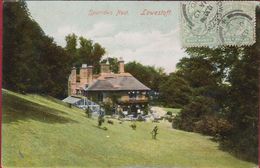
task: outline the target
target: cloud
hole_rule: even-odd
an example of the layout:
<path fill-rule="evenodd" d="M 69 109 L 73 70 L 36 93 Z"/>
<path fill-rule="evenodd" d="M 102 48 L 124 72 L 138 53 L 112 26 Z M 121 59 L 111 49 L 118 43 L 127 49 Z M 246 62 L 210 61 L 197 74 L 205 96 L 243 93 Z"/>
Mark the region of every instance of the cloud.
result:
<path fill-rule="evenodd" d="M 112 34 L 114 32 L 115 28 L 113 24 L 104 22 L 99 22 L 93 25 L 93 27 L 88 31 L 87 29 L 89 28 L 84 28 L 83 30 L 79 29 L 79 28 L 72 25 L 62 26 L 64 27 L 59 27 L 57 30 L 58 35 L 62 36 L 66 36 L 67 34 L 74 33 L 79 36 L 85 36 L 94 38 L 107 36 Z"/>
<path fill-rule="evenodd" d="M 94 24 L 92 28 L 89 29 L 89 32 L 87 27 L 81 28 L 81 29 L 75 26 L 71 25 L 62 26 L 57 29 L 57 33 L 54 35 L 59 43 L 63 46 L 65 46 L 65 36 L 66 36 L 73 33 L 77 35 L 78 36 L 83 36 L 87 38 L 93 39 L 110 35 L 112 35 L 115 29 L 114 25 L 110 23 L 103 22 L 99 22 L 95 24 Z"/>
<path fill-rule="evenodd" d="M 113 36 L 105 37 L 101 37 L 94 40 L 98 41 L 102 45 L 108 50 L 108 55 L 114 57 L 123 57 L 127 62 L 135 60 L 140 62 L 146 65 L 154 65 L 157 67 L 163 67 L 167 72 L 171 72 L 175 70 L 175 66 L 180 58 L 184 56 L 184 52 L 181 48 L 179 37 L 179 29 L 175 29 L 167 33 L 163 33 L 157 30 L 149 32 L 119 32 Z"/>
<path fill-rule="evenodd" d="M 111 35 L 114 31 L 115 30 L 115 26 L 113 24 L 104 22 L 99 22 L 95 24 L 94 24 L 93 28 L 89 31 L 88 30 L 85 34 L 89 37 L 99 37 Z"/>
<path fill-rule="evenodd" d="M 57 30 L 58 35 L 64 37 L 69 34 L 72 33 L 79 34 L 80 32 L 76 27 L 72 26 L 65 26 L 63 27 L 59 27 Z"/>
<path fill-rule="evenodd" d="M 65 36 L 70 33 L 74 33 L 80 36 L 84 36 L 91 39 L 95 42 L 100 43 L 106 50 L 108 56 L 115 57 L 123 57 L 126 62 L 133 61 L 135 60 L 143 64 L 148 65 L 153 65 L 157 67 L 163 67 L 167 72 L 171 72 L 175 70 L 175 67 L 180 58 L 184 57 L 184 52 L 181 48 L 179 34 L 179 28 L 177 28 L 168 32 L 163 32 L 158 30 L 144 31 L 121 31 L 114 25 L 110 23 L 102 22 L 98 22 L 88 31 L 81 30 L 76 27 L 68 26 L 62 27 L 58 29 L 58 35 L 64 39 Z"/>

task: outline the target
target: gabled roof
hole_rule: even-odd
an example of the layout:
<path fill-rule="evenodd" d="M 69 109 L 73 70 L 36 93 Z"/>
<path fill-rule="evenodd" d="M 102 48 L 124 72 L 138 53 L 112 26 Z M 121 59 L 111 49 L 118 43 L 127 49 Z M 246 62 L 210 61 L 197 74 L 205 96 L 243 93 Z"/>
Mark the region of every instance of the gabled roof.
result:
<path fill-rule="evenodd" d="M 124 73 L 120 74 L 104 74 L 102 75 L 85 90 L 90 91 L 127 91 L 134 90 L 145 91 L 149 91 L 150 89 L 139 81 L 129 73 Z"/>

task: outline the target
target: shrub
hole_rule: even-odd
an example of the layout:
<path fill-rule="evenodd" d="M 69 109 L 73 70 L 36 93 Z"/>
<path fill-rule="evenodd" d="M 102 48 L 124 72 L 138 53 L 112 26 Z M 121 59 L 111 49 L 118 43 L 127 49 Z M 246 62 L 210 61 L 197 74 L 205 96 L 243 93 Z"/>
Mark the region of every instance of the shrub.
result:
<path fill-rule="evenodd" d="M 106 114 L 108 115 L 112 115 L 113 109 L 113 103 L 110 101 L 106 101 L 103 106 L 104 109 Z"/>
<path fill-rule="evenodd" d="M 90 109 L 85 109 L 86 116 L 89 118 L 93 117 L 92 116 L 92 111 L 91 113 Z"/>
<path fill-rule="evenodd" d="M 101 127 L 103 125 L 101 124 L 105 122 L 105 121 L 102 115 L 101 114 L 98 118 L 98 126 Z"/>
<path fill-rule="evenodd" d="M 136 120 L 139 121 L 145 121 L 145 119 L 140 115 L 138 115 Z"/>
<path fill-rule="evenodd" d="M 171 116 L 172 116 L 172 112 L 170 111 L 169 111 L 165 114 Z"/>
<path fill-rule="evenodd" d="M 232 126 L 226 119 L 214 117 L 215 116 L 206 116 L 202 118 L 203 119 L 195 123 L 194 131 L 197 132 L 208 135 L 215 136 L 216 138 L 220 138 L 220 137 L 224 138 L 231 130 Z"/>
<path fill-rule="evenodd" d="M 144 109 L 144 115 L 148 115 L 148 114 L 150 110 L 149 106 L 147 104 Z"/>
<path fill-rule="evenodd" d="M 113 126 L 114 122 L 112 120 L 108 120 L 107 122 L 108 124 L 112 124 Z"/>
<path fill-rule="evenodd" d="M 168 121 L 172 123 L 173 121 L 173 117 L 170 115 L 166 114 L 163 118 Z"/>
<path fill-rule="evenodd" d="M 106 131 L 109 129 L 106 127 L 101 128 Z"/>
<path fill-rule="evenodd" d="M 172 123 L 173 119 L 172 117 L 169 117 L 167 118 L 168 122 Z"/>
<path fill-rule="evenodd" d="M 156 125 L 151 132 L 152 136 L 152 139 L 156 139 L 157 134 L 159 134 L 158 131 L 158 126 Z"/>
<path fill-rule="evenodd" d="M 181 129 L 188 131 L 193 131 L 195 126 L 195 123 L 200 121 L 202 118 L 204 116 L 208 114 L 214 114 L 214 110 L 215 104 L 214 100 L 210 98 L 202 96 L 198 96 L 194 98 L 193 101 L 186 106 L 182 110 L 174 119 L 173 123 L 173 127 Z M 200 125 L 200 123 L 197 124 Z"/>
<path fill-rule="evenodd" d="M 135 123 L 133 123 L 129 126 L 134 130 L 136 130 L 136 126 L 137 127 Z"/>

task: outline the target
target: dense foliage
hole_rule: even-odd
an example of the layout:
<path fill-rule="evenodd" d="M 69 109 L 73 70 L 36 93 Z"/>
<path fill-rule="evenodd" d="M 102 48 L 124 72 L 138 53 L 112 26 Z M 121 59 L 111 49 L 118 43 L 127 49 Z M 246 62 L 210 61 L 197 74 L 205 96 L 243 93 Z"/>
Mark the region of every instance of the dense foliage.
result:
<path fill-rule="evenodd" d="M 60 47 L 54 42 L 53 38 L 47 36 L 38 24 L 31 17 L 25 2 L 21 1 L 16 3 L 4 2 L 4 24 L 3 47 L 3 87 L 12 90 L 24 93 L 34 93 L 47 94 L 59 98 L 63 98 L 67 96 L 67 81 L 72 65 L 78 67 L 82 64 L 94 65 L 94 73 L 98 73 L 99 69 L 99 63 L 106 50 L 101 45 L 83 37 L 78 37 L 74 34 L 67 35 L 65 39 L 67 43 L 65 48 Z M 79 48 L 77 46 L 79 40 Z"/>
<path fill-rule="evenodd" d="M 230 150 L 238 156 L 248 160 L 257 162 L 258 156 L 258 119 L 259 97 L 259 79 L 260 29 L 260 11 L 258 6 L 257 12 L 256 43 L 252 46 L 239 47 L 197 48 L 190 48 L 186 50 L 189 56 L 180 60 L 177 66 L 178 70 L 176 73 L 186 80 L 192 89 L 192 101 L 184 107 L 180 114 L 175 119 L 173 123 L 173 127 L 183 129 L 189 131 L 194 131 L 213 136 L 220 141 L 223 149 Z"/>
<path fill-rule="evenodd" d="M 215 138 L 221 141 L 222 146 L 226 149 L 231 149 L 236 152 L 239 156 L 247 159 L 257 161 L 257 144 L 258 140 L 257 136 L 258 124 L 258 65 L 259 53 L 258 44 L 248 47 L 222 47 L 213 49 L 211 48 L 191 48 L 186 51 L 190 56 L 182 59 L 178 65 L 178 69 L 177 73 L 187 81 L 191 87 L 193 92 L 192 97 L 192 101 L 184 107 L 179 116 L 176 117 L 173 123 L 173 127 L 183 129 L 189 131 L 193 131 L 215 136 Z"/>
<path fill-rule="evenodd" d="M 67 76 L 63 74 L 69 74 L 70 68 L 69 64 L 70 62 L 70 58 L 63 48 L 55 44 L 52 38 L 46 36 L 40 27 L 30 16 L 26 5 L 24 2 L 10 3 L 4 2 L 4 18 L 3 51 L 3 87 L 12 90 L 20 92 L 33 92 L 42 93 L 57 97 L 64 97 L 66 93 L 67 81 Z"/>
<path fill-rule="evenodd" d="M 92 65 L 93 67 L 93 72 L 97 74 L 98 73 L 100 72 L 100 62 L 102 58 L 102 57 L 105 53 L 105 49 L 98 43 L 93 43 L 93 41 L 89 39 L 87 39 L 81 36 L 79 38 L 74 34 L 70 34 L 65 37 L 66 42 L 66 46 L 65 48 L 66 50 L 73 58 L 72 64 L 76 67 L 80 67 L 83 64 Z M 79 41 L 79 47 L 77 47 L 78 43 Z"/>
<path fill-rule="evenodd" d="M 174 73 L 172 73 L 166 78 L 165 82 L 162 82 L 159 87 L 160 95 L 160 99 L 164 104 L 164 106 L 179 108 L 181 108 L 185 105 L 186 105 L 190 102 L 190 98 L 192 94 L 192 90 L 187 81 L 183 78 L 179 76 Z"/>
<path fill-rule="evenodd" d="M 161 68 L 156 68 L 153 66 L 148 66 L 142 65 L 142 64 L 135 61 L 131 62 L 128 62 L 125 66 L 125 71 L 130 73 L 140 81 L 148 87 L 155 91 L 159 91 L 159 87 L 160 83 L 163 83 L 166 77 L 166 74 L 165 74 L 163 69 Z"/>

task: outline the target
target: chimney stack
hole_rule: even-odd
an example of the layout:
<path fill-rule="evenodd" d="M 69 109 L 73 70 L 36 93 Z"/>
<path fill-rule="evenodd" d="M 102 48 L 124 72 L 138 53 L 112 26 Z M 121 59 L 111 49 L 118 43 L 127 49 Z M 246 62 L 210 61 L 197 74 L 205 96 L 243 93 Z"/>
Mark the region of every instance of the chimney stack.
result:
<path fill-rule="evenodd" d="M 87 64 L 82 64 L 82 67 L 80 69 L 80 87 L 85 88 L 87 83 L 88 83 L 88 73 Z"/>
<path fill-rule="evenodd" d="M 107 59 L 106 63 L 101 63 L 101 74 L 108 73 L 112 72 L 110 70 L 110 64 L 109 66 L 108 61 Z"/>
<path fill-rule="evenodd" d="M 119 73 L 124 73 L 125 72 L 124 69 L 124 61 L 122 57 L 120 57 L 119 60 Z"/>
<path fill-rule="evenodd" d="M 74 66 L 71 71 L 70 77 L 70 81 L 69 82 L 71 83 L 68 83 L 68 95 L 75 95 L 76 93 L 76 84 L 77 76 L 76 69 Z"/>
<path fill-rule="evenodd" d="M 76 84 L 76 80 L 77 76 L 76 69 L 74 66 L 71 71 L 71 83 L 75 84 L 74 83 Z"/>
<path fill-rule="evenodd" d="M 87 82 L 89 86 L 92 82 L 93 80 L 93 66 L 89 66 L 87 67 L 88 71 L 88 82 Z"/>

